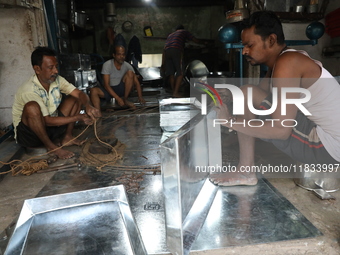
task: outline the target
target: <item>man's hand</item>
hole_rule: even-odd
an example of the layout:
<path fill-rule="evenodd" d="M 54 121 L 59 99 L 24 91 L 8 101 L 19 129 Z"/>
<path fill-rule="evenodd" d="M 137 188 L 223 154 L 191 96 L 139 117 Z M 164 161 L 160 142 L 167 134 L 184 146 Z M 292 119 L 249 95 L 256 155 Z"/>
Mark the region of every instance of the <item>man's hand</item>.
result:
<path fill-rule="evenodd" d="M 87 105 L 85 110 L 87 115 L 93 120 L 102 116 L 100 110 L 96 108 L 89 104 Z"/>
<path fill-rule="evenodd" d="M 145 106 L 146 102 L 143 97 L 139 97 L 138 99 L 139 103 L 143 106 Z"/>
<path fill-rule="evenodd" d="M 119 106 L 121 106 L 121 107 L 125 105 L 124 100 L 123 99 L 119 97 L 120 98 L 117 98 L 115 99 Z"/>
<path fill-rule="evenodd" d="M 233 116 L 230 113 L 226 104 L 221 104 L 223 105 L 218 105 L 216 108 L 217 115 L 217 119 L 224 119 L 228 120 Z"/>
<path fill-rule="evenodd" d="M 77 117 L 78 121 L 82 121 L 87 125 L 92 125 L 94 122 L 95 121 L 86 114 L 78 114 Z"/>

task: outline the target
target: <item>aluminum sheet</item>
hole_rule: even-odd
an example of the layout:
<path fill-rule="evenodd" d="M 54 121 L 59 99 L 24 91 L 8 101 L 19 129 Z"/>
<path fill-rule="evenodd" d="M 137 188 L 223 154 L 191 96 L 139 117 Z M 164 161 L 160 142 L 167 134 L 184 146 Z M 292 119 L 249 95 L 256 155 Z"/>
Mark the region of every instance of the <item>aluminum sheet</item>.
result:
<path fill-rule="evenodd" d="M 160 138 L 163 132 L 159 126 L 159 113 L 154 114 L 147 114 L 149 115 L 140 114 L 132 116 L 127 115 L 113 116 L 112 118 L 104 119 L 100 125 L 99 130 L 99 135 L 104 137 L 109 135 L 114 134 L 117 139 L 126 146 L 124 153 L 123 159 L 117 162 L 116 166 L 110 168 L 114 169 L 118 169 L 129 167 L 132 169 L 140 169 L 140 166 L 144 166 L 144 168 L 150 168 L 151 170 L 160 166 L 160 155 L 158 154 Z"/>
<path fill-rule="evenodd" d="M 160 110 L 160 125 L 163 131 L 168 132 L 174 132 L 178 130 L 187 123 L 196 115 L 200 112 L 201 103 L 195 98 L 169 98 L 167 99 L 163 99 L 159 100 Z"/>
<path fill-rule="evenodd" d="M 254 244 L 274 242 L 315 237 L 323 234 L 315 227 L 286 199 L 265 179 L 260 179 L 256 186 L 245 186 L 225 187 L 219 188 L 206 220 L 196 241 L 192 246 L 192 250 L 213 250 L 219 247 L 226 247 L 250 245 Z"/>
<path fill-rule="evenodd" d="M 119 255 L 138 254 L 147 254 L 138 229 L 131 212 L 123 185 L 118 185 L 105 188 L 96 189 L 31 199 L 25 201 L 18 220 L 13 234 L 6 249 L 5 254 L 10 255 L 20 254 L 24 255 L 67 254 L 115 254 Z"/>
<path fill-rule="evenodd" d="M 209 254 L 214 254 L 214 250 L 221 250 L 225 247 L 249 245 L 272 242 L 285 241 L 316 237 L 322 235 L 301 213 L 266 180 L 260 179 L 258 184 L 254 187 L 241 187 L 219 188 L 202 228 L 191 248 L 192 250 L 205 251 Z M 127 195 L 131 211 L 134 217 L 147 253 L 151 255 L 170 254 L 166 244 L 165 217 L 163 190 L 161 174 L 144 176 L 140 185 L 144 188 L 139 194 L 129 193 Z M 122 137 L 128 148 L 132 148 L 132 144 L 142 152 L 159 146 L 161 139 L 166 140 L 172 135 L 162 133 L 159 124 L 159 114 L 149 114 L 141 116 L 129 116 L 129 121 L 118 124 L 114 116 L 103 122 L 103 133 L 116 132 L 117 136 Z M 125 172 L 107 169 L 103 172 L 98 171 L 93 167 L 84 166 L 79 170 L 73 170 L 56 173 L 46 186 L 39 192 L 38 197 L 112 186 L 116 177 Z M 4 251 L 11 233 L 11 227 L 0 234 L 0 250 Z M 133 158 L 129 157 L 128 164 L 140 165 L 144 164 L 140 157 Z M 153 163 L 161 163 L 157 150 L 153 150 Z M 142 136 L 146 138 L 141 140 L 137 137 Z M 7 234 L 8 238 L 1 238 Z M 66 254 L 77 254 L 70 252 Z"/>
<path fill-rule="evenodd" d="M 216 114 L 215 111 L 210 111 L 207 116 L 198 115 L 171 136 L 161 144 L 161 158 L 163 185 L 167 238 L 167 245 L 170 251 L 174 254 L 189 254 L 192 245 L 198 235 L 208 213 L 218 188 L 209 181 L 209 172 L 199 172 L 195 171 L 195 166 L 212 165 L 222 165 L 221 136 L 219 125 L 215 129 L 211 131 L 212 121 Z"/>
<path fill-rule="evenodd" d="M 226 247 L 250 245 L 315 237 L 322 235 L 304 216 L 265 179 L 260 179 L 258 184 L 254 187 L 241 187 L 219 188 L 203 226 L 191 248 L 194 251 L 210 251 L 222 249 Z M 131 193 L 127 194 L 130 207 L 141 235 L 147 254 L 153 255 L 170 254 L 166 244 L 164 201 L 162 190 L 162 180 L 160 175 L 145 175 L 141 186 L 146 188 L 138 194 Z M 66 190 L 84 190 L 90 188 L 108 186 L 117 173 L 104 173 L 89 169 L 78 171 L 58 172 L 37 196 L 44 196 L 62 193 Z"/>

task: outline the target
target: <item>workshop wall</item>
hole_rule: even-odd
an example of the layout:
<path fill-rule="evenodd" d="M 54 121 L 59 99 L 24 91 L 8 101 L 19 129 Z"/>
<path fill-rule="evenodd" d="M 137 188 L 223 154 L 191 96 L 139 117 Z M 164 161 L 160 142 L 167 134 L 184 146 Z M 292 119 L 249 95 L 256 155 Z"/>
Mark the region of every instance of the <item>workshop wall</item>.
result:
<path fill-rule="evenodd" d="M 88 23 L 85 31 L 72 31 L 72 53 L 96 53 L 109 58 L 109 42 L 107 36 L 107 31 L 110 26 L 118 33 L 122 33 L 127 43 L 134 34 L 140 39 L 143 54 L 152 54 L 161 53 L 168 34 L 172 32 L 178 24 L 182 24 L 197 37 L 203 39 L 213 39 L 219 47 L 218 62 L 228 58 L 226 51 L 217 38 L 218 29 L 225 23 L 224 6 L 202 6 L 200 7 L 151 7 L 117 8 L 114 22 L 106 22 L 105 17 L 105 9 L 85 10 L 89 15 Z M 47 45 L 46 29 L 44 23 L 43 12 L 41 8 L 8 8 L 0 5 L 0 52 L 1 56 L 0 65 L 0 128 L 6 127 L 12 123 L 11 110 L 15 93 L 18 87 L 33 73 L 30 61 L 30 55 L 35 46 L 42 45 Z M 340 72 L 339 58 L 322 57 L 322 49 L 331 45 L 331 38 L 325 33 L 316 46 L 304 46 L 294 47 L 306 50 L 313 58 L 321 60 L 326 68 L 334 75 L 339 76 Z M 309 22 L 304 23 L 283 23 L 287 39 L 295 40 L 299 39 L 306 40 L 305 29 Z M 340 7 L 340 0 L 330 0 L 326 14 Z M 130 32 L 123 31 L 122 24 L 126 21 L 131 21 L 133 25 Z M 144 26 L 151 26 L 153 33 L 153 37 L 145 37 Z"/>
<path fill-rule="evenodd" d="M 322 53 L 324 47 L 327 47 L 331 45 L 331 37 L 326 33 L 318 40 L 318 44 L 314 46 L 309 45 L 301 46 L 295 46 L 291 48 L 293 48 L 307 51 L 309 55 L 313 58 L 322 62 L 324 67 L 334 76 L 340 76 L 340 63 L 339 58 L 324 57 Z M 289 40 L 308 40 L 305 34 L 306 28 L 311 22 L 295 23 L 283 23 L 283 27 L 286 39 Z M 325 15 L 332 11 L 340 7 L 340 1 L 336 0 L 330 0 Z M 323 19 L 319 21 L 325 25 L 325 20 Z"/>
<path fill-rule="evenodd" d="M 31 65 L 30 58 L 32 50 L 39 45 L 45 45 L 47 44 L 45 24 L 43 23 L 42 12 L 41 10 L 35 8 L 30 9 L 15 7 L 9 8 L 0 8 L 0 57 L 1 55 L 0 64 L 0 129 L 9 126 L 12 122 L 12 106 L 17 88 L 34 73 Z"/>
<path fill-rule="evenodd" d="M 72 40 L 72 51 L 86 54 L 95 52 L 103 56 L 109 56 L 109 42 L 107 36 L 107 31 L 111 26 L 117 34 L 121 33 L 128 44 L 131 38 L 135 35 L 139 38 L 141 45 L 143 54 L 153 54 L 162 53 L 166 37 L 175 30 L 177 25 L 182 24 L 188 30 L 198 38 L 205 39 L 216 39 L 218 28 L 225 23 L 224 8 L 221 6 L 214 6 L 206 7 L 192 7 L 188 8 L 172 7 L 161 7 L 117 8 L 116 13 L 115 21 L 109 23 L 105 19 L 105 10 L 85 10 L 88 15 L 89 19 L 94 25 L 91 32 L 86 33 L 83 37 Z M 133 24 L 131 31 L 127 32 L 123 30 L 122 26 L 125 21 L 129 21 Z M 153 37 L 146 37 L 144 31 L 144 26 L 152 26 Z"/>

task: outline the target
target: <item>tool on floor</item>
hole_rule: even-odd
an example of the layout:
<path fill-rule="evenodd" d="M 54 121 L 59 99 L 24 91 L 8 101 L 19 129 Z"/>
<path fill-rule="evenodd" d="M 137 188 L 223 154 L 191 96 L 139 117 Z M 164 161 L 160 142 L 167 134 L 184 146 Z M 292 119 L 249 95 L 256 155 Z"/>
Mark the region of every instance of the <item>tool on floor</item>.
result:
<path fill-rule="evenodd" d="M 327 192 L 324 187 L 324 182 L 325 184 L 324 180 L 319 179 L 314 182 L 317 187 L 320 187 L 316 189 L 313 189 L 313 191 L 316 195 L 318 197 L 324 200 L 325 199 L 333 199 L 335 200 L 336 198 Z"/>
<path fill-rule="evenodd" d="M 324 200 L 331 199 L 336 199 L 330 193 L 340 190 L 340 180 L 333 175 L 332 174 L 336 173 L 334 169 L 330 169 L 329 173 L 324 173 L 322 174 L 315 171 L 314 172 L 310 171 L 300 171 L 295 174 L 294 182 L 298 186 L 304 189 L 311 191 L 319 198 Z M 297 162 L 298 169 L 304 169 L 304 163 Z"/>
<path fill-rule="evenodd" d="M 336 198 L 324 190 L 325 189 L 319 188 L 321 189 L 313 189 L 313 191 L 317 197 L 318 197 L 323 200 L 333 199 L 335 200 Z"/>
<path fill-rule="evenodd" d="M 51 155 L 47 158 L 47 162 L 50 166 L 50 164 L 56 162 L 58 158 L 57 155 L 53 154 Z"/>
<path fill-rule="evenodd" d="M 52 167 L 45 169 L 43 169 L 36 172 L 39 173 L 43 173 L 55 171 L 62 171 L 69 170 L 73 170 L 73 168 L 78 167 L 78 170 L 82 169 L 81 168 L 81 164 L 80 162 L 76 162 L 76 163 L 60 165 L 58 166 Z"/>

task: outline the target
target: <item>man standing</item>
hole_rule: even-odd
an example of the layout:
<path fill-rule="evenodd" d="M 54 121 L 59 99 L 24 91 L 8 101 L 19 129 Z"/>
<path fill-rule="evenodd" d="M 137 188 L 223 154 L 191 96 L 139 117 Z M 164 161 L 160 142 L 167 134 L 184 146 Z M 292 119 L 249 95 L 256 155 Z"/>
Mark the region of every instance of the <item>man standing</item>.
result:
<path fill-rule="evenodd" d="M 173 91 L 173 97 L 180 97 L 178 92 L 183 78 L 183 68 L 182 64 L 183 60 L 183 53 L 186 40 L 187 41 L 193 41 L 196 43 L 201 43 L 201 41 L 194 37 L 189 31 L 185 30 L 183 26 L 179 25 L 176 29 L 176 31 L 170 34 L 167 38 L 164 48 L 162 60 L 162 66 L 163 72 L 165 68 L 165 75 L 169 76 L 169 80 L 171 87 Z"/>
<path fill-rule="evenodd" d="M 95 87 L 90 90 L 90 97 L 93 104 L 95 108 L 100 109 L 100 98 L 105 98 L 107 102 L 114 97 L 119 106 L 127 106 L 132 109 L 135 109 L 136 107 L 133 102 L 128 101 L 129 94 L 135 85 L 138 95 L 138 99 L 141 104 L 145 104 L 145 100 L 143 99 L 142 94 L 141 86 L 136 75 L 135 74 L 133 68 L 130 64 L 125 61 L 125 48 L 122 46 L 114 46 L 113 59 L 107 61 L 103 64 L 102 71 L 103 77 L 104 87 Z"/>
<path fill-rule="evenodd" d="M 225 125 L 237 132 L 240 150 L 239 162 L 235 173 L 221 173 L 211 175 L 211 179 L 214 183 L 222 186 L 241 185 L 254 185 L 258 182 L 254 172 L 244 171 L 246 167 L 254 166 L 255 137 L 271 142 L 278 148 L 293 159 L 306 164 L 338 164 L 340 160 L 340 86 L 331 74 L 324 68 L 320 62 L 310 58 L 306 52 L 287 48 L 284 37 L 281 22 L 273 12 L 267 11 L 260 11 L 252 14 L 242 32 L 243 55 L 251 65 L 265 64 L 268 68 L 267 76 L 258 86 L 248 85 L 241 87 L 245 100 L 245 111 L 243 116 L 233 116 L 224 104 L 218 109 L 219 118 L 229 120 Z M 267 110 L 272 108 L 272 96 L 276 90 L 277 104 L 273 107 L 274 111 L 269 116 L 261 116 L 264 121 L 262 126 L 255 127 L 247 124 L 249 120 L 258 118 L 247 106 L 248 96 L 256 109 Z M 291 103 L 282 105 L 281 95 L 289 91 L 286 96 Z M 311 97 L 304 103 L 299 105 L 291 102 L 299 102 L 310 93 Z"/>
<path fill-rule="evenodd" d="M 86 124 L 92 124 L 95 118 L 101 116 L 100 112 L 90 104 L 90 101 L 87 95 L 68 82 L 62 77 L 58 76 L 58 62 L 54 50 L 44 47 L 37 47 L 33 52 L 31 56 L 31 63 L 35 72 L 33 76 L 19 87 L 15 97 L 12 111 L 16 142 L 25 147 L 35 147 L 43 145 L 59 158 L 64 159 L 73 157 L 74 153 L 70 151 L 59 148 L 55 142 L 56 139 L 61 139 L 61 145 L 80 145 L 82 142 L 78 140 L 73 140 L 72 132 L 75 122 L 82 121 Z M 80 114 L 81 106 L 85 107 L 86 114 Z M 64 100 L 62 97 L 62 92 L 67 96 Z"/>

